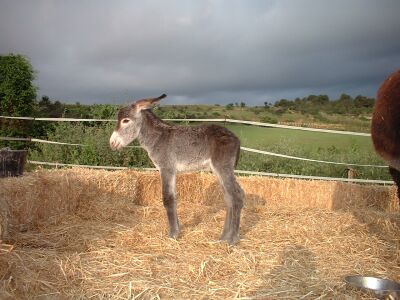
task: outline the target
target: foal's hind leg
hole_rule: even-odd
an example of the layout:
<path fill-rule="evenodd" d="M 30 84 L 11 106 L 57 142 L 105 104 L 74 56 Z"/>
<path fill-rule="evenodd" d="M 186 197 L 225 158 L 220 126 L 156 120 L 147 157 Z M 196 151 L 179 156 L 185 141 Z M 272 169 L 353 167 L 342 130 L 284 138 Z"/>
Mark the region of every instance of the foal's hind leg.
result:
<path fill-rule="evenodd" d="M 240 217 L 243 204 L 244 193 L 240 186 L 237 182 L 233 172 L 233 170 L 228 171 L 224 170 L 219 170 L 214 167 L 213 170 L 217 176 L 224 190 L 224 198 L 226 205 L 226 215 L 223 232 L 220 239 L 227 241 L 231 245 L 232 245 L 239 241 Z"/>

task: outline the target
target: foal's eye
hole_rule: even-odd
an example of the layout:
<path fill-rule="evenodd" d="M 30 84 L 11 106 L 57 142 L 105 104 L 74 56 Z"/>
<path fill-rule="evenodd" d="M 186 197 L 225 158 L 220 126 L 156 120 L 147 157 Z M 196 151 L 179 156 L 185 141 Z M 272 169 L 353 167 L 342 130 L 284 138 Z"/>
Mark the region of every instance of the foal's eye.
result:
<path fill-rule="evenodd" d="M 127 119 L 123 119 L 122 122 L 123 123 L 125 124 L 129 122 L 131 120 Z"/>

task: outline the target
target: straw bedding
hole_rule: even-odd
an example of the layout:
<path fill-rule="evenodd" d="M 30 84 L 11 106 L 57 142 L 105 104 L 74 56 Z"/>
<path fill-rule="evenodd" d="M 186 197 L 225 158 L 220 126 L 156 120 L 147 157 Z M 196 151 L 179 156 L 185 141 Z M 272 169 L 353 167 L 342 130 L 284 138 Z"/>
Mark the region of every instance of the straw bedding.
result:
<path fill-rule="evenodd" d="M 342 277 L 351 274 L 373 275 L 400 281 L 400 215 L 394 187 L 370 186 L 332 182 L 243 177 L 239 180 L 246 193 L 246 203 L 243 211 L 240 243 L 232 248 L 218 241 L 224 218 L 224 206 L 221 190 L 212 174 L 189 174 L 179 176 L 177 181 L 179 202 L 178 209 L 182 231 L 178 241 L 167 238 L 167 222 L 162 204 L 158 174 L 129 171 L 99 171 L 79 169 L 63 170 L 39 170 L 18 178 L 0 179 L 0 219 L 3 241 L 0 245 L 0 299 L 28 298 L 49 299 L 78 298 L 147 299 L 332 299 L 370 298 L 370 295 L 346 288 Z"/>

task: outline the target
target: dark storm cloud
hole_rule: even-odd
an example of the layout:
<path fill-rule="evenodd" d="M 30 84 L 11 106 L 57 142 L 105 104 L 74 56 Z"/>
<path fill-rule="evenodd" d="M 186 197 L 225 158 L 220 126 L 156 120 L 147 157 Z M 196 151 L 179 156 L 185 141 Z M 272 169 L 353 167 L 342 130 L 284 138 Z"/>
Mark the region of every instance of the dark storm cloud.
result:
<path fill-rule="evenodd" d="M 334 98 L 344 92 L 354 95 L 360 94 L 374 96 L 377 86 L 390 73 L 400 67 L 400 55 L 399 22 L 400 1 L 372 1 L 367 0 L 353 1 L 217 1 L 11 1 L 0 1 L 0 53 L 14 52 L 28 55 L 37 71 L 37 84 L 40 88 L 39 95 L 45 94 L 66 101 L 121 103 L 131 98 L 155 95 L 162 92 L 169 93 L 171 102 L 225 102 L 244 101 L 248 103 L 257 104 L 282 98 L 301 97 L 310 94 L 327 94 Z"/>

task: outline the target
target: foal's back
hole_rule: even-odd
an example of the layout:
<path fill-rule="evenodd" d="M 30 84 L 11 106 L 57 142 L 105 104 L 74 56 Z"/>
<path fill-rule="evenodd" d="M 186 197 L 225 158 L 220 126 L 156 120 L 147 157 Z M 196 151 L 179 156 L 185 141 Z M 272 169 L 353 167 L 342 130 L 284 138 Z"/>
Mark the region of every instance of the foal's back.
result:
<path fill-rule="evenodd" d="M 226 128 L 222 126 L 214 124 L 206 124 L 195 126 L 186 126 L 169 124 L 160 120 L 159 126 L 163 128 L 157 152 L 152 158 L 156 160 L 158 164 L 166 164 L 168 159 L 171 165 L 176 165 L 177 171 L 192 171 L 197 170 L 212 169 L 213 165 L 220 164 L 233 169 L 236 165 L 239 157 L 240 149 L 240 141 L 236 135 Z M 154 119 L 155 115 L 150 111 L 146 111 L 146 117 Z"/>

